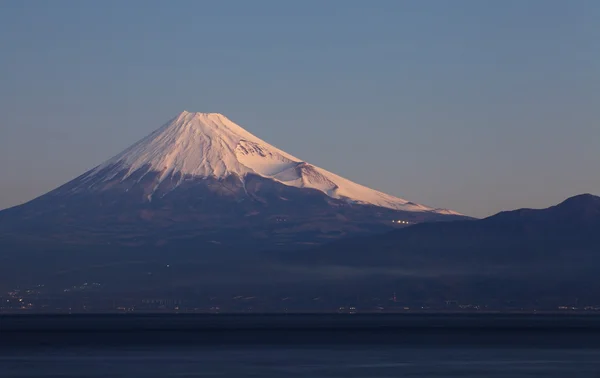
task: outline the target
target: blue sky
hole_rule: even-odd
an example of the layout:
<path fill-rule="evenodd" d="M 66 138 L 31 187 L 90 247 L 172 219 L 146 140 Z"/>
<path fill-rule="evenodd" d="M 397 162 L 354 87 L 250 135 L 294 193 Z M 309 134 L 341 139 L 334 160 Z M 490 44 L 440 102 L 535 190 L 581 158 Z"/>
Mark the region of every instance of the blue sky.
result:
<path fill-rule="evenodd" d="M 294 155 L 353 180 L 412 201 L 482 217 L 503 209 L 548 206 L 580 192 L 600 193 L 600 2 L 593 0 L 556 0 L 282 1 L 56 1 L 4 0 L 0 4 L 0 162 L 0 208 L 19 204 L 56 187 L 114 155 L 182 111 L 221 112 L 256 135 Z"/>

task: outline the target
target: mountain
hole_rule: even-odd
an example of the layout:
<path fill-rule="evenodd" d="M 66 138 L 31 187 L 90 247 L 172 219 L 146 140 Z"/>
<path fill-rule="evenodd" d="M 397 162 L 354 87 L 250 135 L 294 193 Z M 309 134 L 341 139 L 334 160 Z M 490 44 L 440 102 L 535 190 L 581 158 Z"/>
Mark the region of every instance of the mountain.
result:
<path fill-rule="evenodd" d="M 113 246 L 210 248 L 217 246 L 256 248 L 295 248 L 301 245 L 318 244 L 346 236 L 372 233 L 420 222 L 462 219 L 462 215 L 449 210 L 431 208 L 367 188 L 297 158 L 259 139 L 221 114 L 213 113 L 191 113 L 185 111 L 119 154 L 64 185 L 23 205 L 0 212 L 0 242 L 17 249 L 24 245 L 46 248 L 50 245 L 85 246 L 109 245 Z"/>
<path fill-rule="evenodd" d="M 588 193 L 570 198 L 555 206 L 545 209 L 524 209 L 502 212 L 486 219 L 424 224 L 419 224 L 380 235 L 351 238 L 299 253 L 279 255 L 285 265 L 307 270 L 316 269 L 323 271 L 344 270 L 349 274 L 346 278 L 371 277 L 370 283 L 398 288 L 405 296 L 414 296 L 420 289 L 423 296 L 443 296 L 448 299 L 461 297 L 465 300 L 481 300 L 493 298 L 534 300 L 554 297 L 595 299 L 600 293 L 600 282 L 596 279 L 600 274 L 600 197 Z"/>
<path fill-rule="evenodd" d="M 314 254 L 326 258 L 327 254 L 343 253 L 346 261 L 352 256 L 347 248 L 376 250 L 376 253 L 360 254 L 361 259 L 372 257 L 395 259 L 410 258 L 413 250 L 417 249 L 420 257 L 428 251 L 438 253 L 450 261 L 461 262 L 458 257 L 468 254 L 470 259 L 483 259 L 486 264 L 491 261 L 494 251 L 499 259 L 517 255 L 522 259 L 531 255 L 533 249 L 540 249 L 539 242 L 552 250 L 565 248 L 574 249 L 600 248 L 600 210 L 600 197 L 589 194 L 582 194 L 568 199 L 557 205 L 544 209 L 522 209 L 502 212 L 481 220 L 469 220 L 439 223 L 419 224 L 390 232 L 385 234 L 345 240 L 333 243 L 314 250 Z"/>
<path fill-rule="evenodd" d="M 234 179 L 245 185 L 249 176 L 253 175 L 292 187 L 319 191 L 334 199 L 340 199 L 350 203 L 383 207 L 403 211 L 461 215 L 451 211 L 426 207 L 364 187 L 313 165 L 307 163 L 270 145 L 251 134 L 221 114 L 213 113 L 190 113 L 185 111 L 162 127 L 126 150 L 82 176 L 78 182 L 68 187 L 71 193 L 91 190 L 98 191 L 104 190 L 118 180 L 122 182 L 135 178 L 138 183 L 147 175 L 153 176 L 152 185 L 145 188 L 145 199 L 151 202 L 155 194 L 164 196 L 188 181 L 211 178 L 221 180 Z"/>

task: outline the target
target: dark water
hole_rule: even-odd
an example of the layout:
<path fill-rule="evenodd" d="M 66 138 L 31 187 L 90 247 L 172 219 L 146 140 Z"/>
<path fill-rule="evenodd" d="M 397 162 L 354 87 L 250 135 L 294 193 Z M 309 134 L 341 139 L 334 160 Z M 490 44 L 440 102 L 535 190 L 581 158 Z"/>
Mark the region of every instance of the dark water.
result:
<path fill-rule="evenodd" d="M 59 377 L 132 378 L 199 377 L 416 377 L 600 377 L 600 350 L 595 349 L 467 348 L 421 348 L 361 346 L 307 346 L 298 347 L 261 346 L 257 347 L 207 347 L 95 348 L 4 351 L 0 356 L 0 377 L 6 378 Z"/>
<path fill-rule="evenodd" d="M 271 316 L 161 316 L 151 315 L 113 316 L 95 315 L 91 316 L 0 316 L 0 378 L 92 378 L 239 377 L 504 377 L 539 377 L 600 378 L 600 316 L 481 315 L 349 316 L 327 315 Z"/>

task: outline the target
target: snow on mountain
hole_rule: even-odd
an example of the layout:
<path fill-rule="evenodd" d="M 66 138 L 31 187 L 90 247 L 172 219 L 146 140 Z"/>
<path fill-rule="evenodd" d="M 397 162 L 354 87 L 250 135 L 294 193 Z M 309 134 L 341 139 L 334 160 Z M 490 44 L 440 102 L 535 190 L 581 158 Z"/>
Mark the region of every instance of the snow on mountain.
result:
<path fill-rule="evenodd" d="M 91 171 L 84 179 L 84 183 L 102 174 L 104 180 L 111 180 L 126 170 L 123 180 L 135 173 L 144 172 L 160 172 L 157 188 L 161 181 L 176 174 L 183 180 L 187 177 L 202 178 L 214 177 L 219 179 L 234 175 L 243 181 L 248 174 L 256 174 L 292 187 L 316 189 L 333 198 L 345 200 L 353 203 L 373 205 L 397 210 L 457 215 L 461 214 L 445 209 L 434 209 L 380 192 L 355 183 L 325 170 L 305 162 L 265 142 L 242 128 L 220 113 L 197 113 L 184 111 L 157 130 Z"/>

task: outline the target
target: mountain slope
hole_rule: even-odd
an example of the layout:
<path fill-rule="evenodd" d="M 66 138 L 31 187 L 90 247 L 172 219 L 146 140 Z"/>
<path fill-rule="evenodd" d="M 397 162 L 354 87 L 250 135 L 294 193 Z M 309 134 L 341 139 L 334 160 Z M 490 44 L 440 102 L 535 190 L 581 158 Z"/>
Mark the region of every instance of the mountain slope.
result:
<path fill-rule="evenodd" d="M 180 239 L 163 247 L 134 247 L 119 245 L 107 250 L 94 246 L 85 249 L 85 254 L 79 246 L 1 257 L 0 274 L 4 281 L 52 284 L 57 288 L 68 287 L 79 282 L 101 282 L 113 292 L 164 292 L 165 288 L 235 296 L 245 293 L 249 296 L 271 294 L 278 298 L 296 295 L 308 300 L 325 295 L 346 299 L 344 305 L 353 304 L 358 296 L 368 298 L 394 295 L 399 304 L 425 306 L 449 301 L 491 306 L 495 308 L 536 308 L 555 309 L 559 305 L 574 303 L 597 305 L 600 286 L 600 198 L 589 195 L 580 195 L 551 208 L 538 210 L 525 209 L 502 213 L 482 220 L 423 223 L 382 234 L 354 237 L 311 248 L 292 251 L 275 246 L 269 250 L 255 253 L 245 253 L 252 247 L 237 229 L 234 235 L 242 240 L 236 249 L 224 244 L 199 244 L 196 240 Z M 308 227 L 291 233 L 301 232 L 303 240 L 311 240 L 314 229 Z M 327 196 L 314 190 L 313 209 L 320 209 L 319 201 Z M 265 182 L 286 191 L 289 187 L 272 181 Z M 353 206 L 344 209 L 346 216 L 351 217 Z M 289 230 L 284 221 L 279 231 Z M 321 225 L 335 222 L 333 217 Z M 347 235 L 358 235 L 355 230 Z M 267 228 L 264 222 L 258 228 Z M 268 237 L 277 237 L 277 231 Z M 266 191 L 273 194 L 273 187 Z"/>

